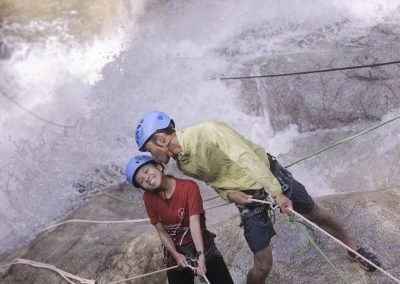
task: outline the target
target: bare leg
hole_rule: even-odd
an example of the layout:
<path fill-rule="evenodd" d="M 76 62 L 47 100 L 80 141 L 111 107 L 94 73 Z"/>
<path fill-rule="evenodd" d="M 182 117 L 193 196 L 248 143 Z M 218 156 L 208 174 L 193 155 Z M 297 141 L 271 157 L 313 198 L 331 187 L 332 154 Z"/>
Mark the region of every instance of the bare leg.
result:
<path fill-rule="evenodd" d="M 351 239 L 341 223 L 337 219 L 332 213 L 327 210 L 316 204 L 313 210 L 309 213 L 303 215 L 308 219 L 313 222 L 317 224 L 323 229 L 333 236 L 340 240 L 345 244 L 354 250 L 358 249 L 356 243 Z"/>
<path fill-rule="evenodd" d="M 265 280 L 269 273 L 272 267 L 272 248 L 273 247 L 269 246 L 268 247 L 258 252 L 254 255 L 254 264 L 253 266 L 248 273 L 247 278 L 247 284 L 264 284 Z"/>

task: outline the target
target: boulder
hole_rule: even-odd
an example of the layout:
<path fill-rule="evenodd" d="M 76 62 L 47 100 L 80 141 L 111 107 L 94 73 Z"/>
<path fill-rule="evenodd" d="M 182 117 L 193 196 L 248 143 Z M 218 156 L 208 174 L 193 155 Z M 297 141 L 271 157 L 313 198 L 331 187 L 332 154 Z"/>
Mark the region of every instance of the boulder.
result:
<path fill-rule="evenodd" d="M 164 268 L 160 248 L 160 242 L 154 228 L 146 222 L 130 224 L 95 224 L 73 223 L 65 224 L 42 233 L 26 247 L 1 255 L 1 266 L 12 261 L 16 257 L 52 264 L 65 271 L 83 278 L 96 280 L 96 283 L 107 283 L 132 277 Z M 381 261 L 384 269 L 396 277 L 400 278 L 400 247 L 398 239 L 400 232 L 400 221 L 397 210 L 400 199 L 400 193 L 398 188 L 377 191 L 331 196 L 316 199 L 318 203 L 332 211 L 344 223 L 350 234 L 361 245 L 366 247 L 377 255 Z M 273 269 L 267 279 L 267 283 L 342 283 L 336 273 L 312 247 L 298 226 L 288 220 L 287 216 L 281 214 L 276 210 L 275 228 L 278 234 L 272 241 L 274 261 Z M 242 230 L 239 226 L 240 221 L 234 205 L 228 205 L 207 211 L 209 229 L 217 233 L 217 244 L 223 254 L 236 284 L 245 283 L 246 275 L 252 265 L 253 257 L 244 239 Z M 380 271 L 369 273 L 361 269 L 358 265 L 347 260 L 345 250 L 339 245 L 316 230 L 305 227 L 317 244 L 340 270 L 344 271 L 344 276 L 348 283 L 364 284 L 371 283 L 395 283 Z M 144 208 L 116 200 L 106 196 L 92 198 L 83 206 L 64 219 L 121 220 L 146 218 Z M 14 283 L 68 283 L 57 274 L 47 269 L 35 268 L 25 265 L 15 265 L 0 269 L 1 283 L 7 284 Z M 131 283 L 166 283 L 165 272 L 130 282 Z M 125 189 L 122 187 L 109 190 L 114 194 L 118 194 Z"/>

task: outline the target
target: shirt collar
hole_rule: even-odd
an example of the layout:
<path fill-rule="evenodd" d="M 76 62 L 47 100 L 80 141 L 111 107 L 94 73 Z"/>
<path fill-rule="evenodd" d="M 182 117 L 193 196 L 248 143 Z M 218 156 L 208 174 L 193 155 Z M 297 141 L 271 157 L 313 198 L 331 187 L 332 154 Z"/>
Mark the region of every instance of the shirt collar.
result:
<path fill-rule="evenodd" d="M 187 142 L 188 140 L 186 139 L 184 130 L 176 130 L 176 136 L 179 144 L 182 150 L 182 152 L 178 154 L 178 160 L 181 162 L 185 162 L 189 159 L 190 155 L 189 147 L 188 146 Z"/>

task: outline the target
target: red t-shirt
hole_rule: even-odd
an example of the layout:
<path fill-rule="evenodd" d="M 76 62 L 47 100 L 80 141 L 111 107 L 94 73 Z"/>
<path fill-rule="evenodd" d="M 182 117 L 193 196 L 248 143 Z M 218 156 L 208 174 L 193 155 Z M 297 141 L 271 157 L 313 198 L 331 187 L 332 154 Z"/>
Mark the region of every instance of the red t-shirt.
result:
<path fill-rule="evenodd" d="M 183 246 L 193 242 L 189 227 L 189 217 L 193 215 L 200 214 L 200 225 L 202 233 L 206 231 L 205 218 L 203 204 L 198 185 L 194 182 L 190 180 L 174 178 L 176 182 L 176 187 L 170 199 L 162 199 L 159 194 L 154 194 L 146 191 L 143 196 L 144 203 L 151 223 L 154 225 L 160 222 L 163 226 L 173 241 L 175 245 Z"/>

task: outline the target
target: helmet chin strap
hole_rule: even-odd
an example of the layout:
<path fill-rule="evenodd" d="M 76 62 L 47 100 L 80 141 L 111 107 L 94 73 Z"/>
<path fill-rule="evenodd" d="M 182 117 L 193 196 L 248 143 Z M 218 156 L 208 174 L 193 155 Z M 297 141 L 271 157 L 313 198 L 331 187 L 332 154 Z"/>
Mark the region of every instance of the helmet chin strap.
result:
<path fill-rule="evenodd" d="M 166 154 L 171 158 L 175 155 L 174 154 L 168 147 L 161 147 L 161 151 L 162 151 Z"/>
<path fill-rule="evenodd" d="M 173 138 L 172 134 L 171 137 L 168 142 L 166 146 L 160 146 L 156 145 L 160 148 L 160 150 L 166 154 L 171 158 L 175 155 L 169 148 L 169 146 Z"/>

